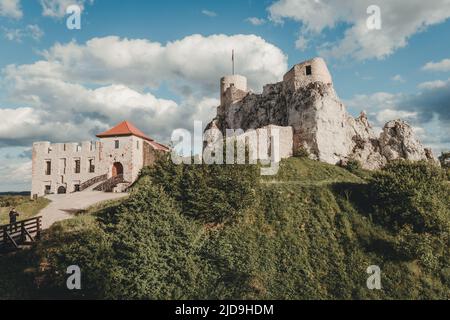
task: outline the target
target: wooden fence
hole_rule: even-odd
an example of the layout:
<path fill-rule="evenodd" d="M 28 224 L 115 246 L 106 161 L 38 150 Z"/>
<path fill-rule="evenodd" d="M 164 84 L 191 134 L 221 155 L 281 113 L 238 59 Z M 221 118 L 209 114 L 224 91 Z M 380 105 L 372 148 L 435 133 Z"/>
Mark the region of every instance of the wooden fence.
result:
<path fill-rule="evenodd" d="M 8 246 L 12 245 L 17 249 L 22 245 L 32 243 L 40 239 L 41 232 L 42 228 L 42 216 L 32 218 L 28 219 L 16 222 L 16 223 L 4 225 L 0 226 L 0 246 Z"/>

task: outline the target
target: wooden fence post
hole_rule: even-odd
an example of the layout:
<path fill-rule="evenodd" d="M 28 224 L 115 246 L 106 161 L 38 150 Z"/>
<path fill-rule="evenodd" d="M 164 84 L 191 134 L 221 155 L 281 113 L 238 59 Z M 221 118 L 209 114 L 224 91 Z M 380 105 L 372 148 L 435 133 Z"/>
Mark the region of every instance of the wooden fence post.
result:
<path fill-rule="evenodd" d="M 7 244 L 7 226 L 4 226 L 2 230 L 3 230 L 3 240 L 4 244 Z"/>
<path fill-rule="evenodd" d="M 21 243 L 24 243 L 26 240 L 25 226 L 23 220 L 21 223 Z"/>
<path fill-rule="evenodd" d="M 41 230 L 41 219 L 42 219 L 41 217 L 37 217 L 37 226 L 36 237 L 34 237 L 38 240 L 40 240 Z"/>

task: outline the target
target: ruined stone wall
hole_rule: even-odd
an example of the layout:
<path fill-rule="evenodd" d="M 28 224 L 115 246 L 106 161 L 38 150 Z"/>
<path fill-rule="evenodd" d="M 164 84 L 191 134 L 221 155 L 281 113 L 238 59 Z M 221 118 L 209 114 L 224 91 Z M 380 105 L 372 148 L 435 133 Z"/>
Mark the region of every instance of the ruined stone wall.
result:
<path fill-rule="evenodd" d="M 33 144 L 32 157 L 32 195 L 43 196 L 45 193 L 45 186 L 50 185 L 49 193 L 57 193 L 59 187 L 65 187 L 67 193 L 75 192 L 75 185 L 79 185 L 95 177 L 102 175 L 107 174 L 108 178 L 112 177 L 112 170 L 114 163 L 119 162 L 123 167 L 123 172 L 125 181 L 130 182 L 134 182 L 137 178 L 140 171 L 144 164 L 144 140 L 138 137 L 132 136 L 126 136 L 124 137 L 113 137 L 103 138 L 99 141 L 93 142 L 83 142 L 82 144 L 72 143 L 51 144 L 50 142 L 38 142 Z M 51 171 L 50 175 L 46 175 L 46 162 L 51 161 Z M 80 173 L 75 173 L 75 160 L 80 160 Z M 89 160 L 93 160 L 95 171 L 90 173 Z M 115 140 L 119 141 L 119 148 L 116 148 Z"/>
<path fill-rule="evenodd" d="M 95 177 L 106 173 L 100 165 L 100 142 L 66 143 L 52 144 L 49 142 L 38 142 L 33 144 L 32 153 L 32 195 L 40 196 L 44 195 L 46 185 L 51 186 L 50 193 L 57 193 L 58 187 L 64 187 L 68 193 L 75 191 L 75 186 Z M 75 160 L 80 160 L 80 173 L 75 173 Z M 95 172 L 89 172 L 89 160 L 92 160 L 95 167 Z M 47 161 L 51 161 L 51 170 L 50 175 L 46 174 Z"/>
<path fill-rule="evenodd" d="M 220 91 L 221 105 L 226 104 L 229 99 L 227 101 L 226 97 L 226 93 L 229 88 L 232 87 L 236 89 L 245 92 L 249 91 L 248 90 L 247 85 L 247 81 L 246 77 L 239 75 L 229 75 L 231 76 L 226 76 L 221 78 L 220 83 Z"/>
<path fill-rule="evenodd" d="M 315 58 L 296 65 L 288 72 L 284 75 L 283 81 L 286 89 L 291 91 L 295 91 L 302 87 L 305 87 L 314 82 L 321 82 L 325 84 L 332 84 L 332 78 L 325 62 L 322 58 Z M 310 69 L 312 74 L 307 75 L 307 70 L 308 66 Z"/>
<path fill-rule="evenodd" d="M 223 104 L 221 104 L 218 108 L 218 114 L 223 115 L 227 113 L 227 106 L 240 101 L 248 95 L 248 92 L 238 89 L 234 87 L 229 87 L 226 91 L 223 96 Z"/>
<path fill-rule="evenodd" d="M 158 152 L 148 143 L 144 141 L 143 158 L 143 167 L 150 166 L 155 162 Z"/>

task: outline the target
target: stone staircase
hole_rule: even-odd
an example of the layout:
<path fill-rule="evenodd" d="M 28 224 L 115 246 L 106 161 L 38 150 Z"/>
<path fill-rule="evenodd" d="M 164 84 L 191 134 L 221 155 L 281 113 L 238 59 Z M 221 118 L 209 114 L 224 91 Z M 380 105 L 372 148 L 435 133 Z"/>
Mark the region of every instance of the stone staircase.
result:
<path fill-rule="evenodd" d="M 123 192 L 126 190 L 130 183 L 125 181 L 123 175 L 119 175 L 112 177 L 103 182 L 94 188 L 93 190 L 97 191 L 110 192 Z"/>
<path fill-rule="evenodd" d="M 105 174 L 93 178 L 89 180 L 88 180 L 80 185 L 80 191 L 81 191 L 85 190 L 94 185 L 102 181 L 108 180 L 107 179 L 107 174 Z"/>

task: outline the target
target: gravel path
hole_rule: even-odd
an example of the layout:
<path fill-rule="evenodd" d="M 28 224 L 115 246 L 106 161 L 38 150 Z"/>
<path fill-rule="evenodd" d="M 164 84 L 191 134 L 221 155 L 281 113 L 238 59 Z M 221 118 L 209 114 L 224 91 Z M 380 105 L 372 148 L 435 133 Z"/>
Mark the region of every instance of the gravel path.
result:
<path fill-rule="evenodd" d="M 91 191 L 87 190 L 85 191 L 76 193 L 60 195 L 49 195 L 45 197 L 52 201 L 49 205 L 38 213 L 38 215 L 43 217 L 42 225 L 43 229 L 49 228 L 53 223 L 74 217 L 69 213 L 84 209 L 97 203 L 109 200 L 121 198 L 127 196 L 127 193 L 107 193 L 99 191 Z"/>

